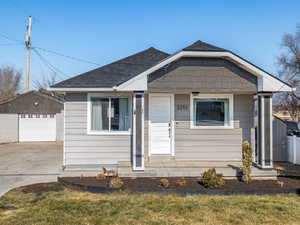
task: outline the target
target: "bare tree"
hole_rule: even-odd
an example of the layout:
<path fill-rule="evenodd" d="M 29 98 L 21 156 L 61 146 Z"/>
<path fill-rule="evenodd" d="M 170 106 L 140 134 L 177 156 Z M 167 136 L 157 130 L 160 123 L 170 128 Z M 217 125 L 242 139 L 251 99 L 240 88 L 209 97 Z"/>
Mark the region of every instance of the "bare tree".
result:
<path fill-rule="evenodd" d="M 279 56 L 277 60 L 278 64 L 280 67 L 280 75 L 286 80 L 299 80 L 300 78 L 300 25 L 297 25 L 297 30 L 295 34 L 285 34 L 282 39 L 282 47 L 284 48 L 284 52 Z"/>
<path fill-rule="evenodd" d="M 292 119 L 297 121 L 300 117 L 300 58 L 300 25 L 298 25 L 295 34 L 285 34 L 282 39 L 283 53 L 277 58 L 277 62 L 279 66 L 279 76 L 293 87 L 297 90 L 290 93 L 283 93 L 278 96 L 279 100 L 279 104 L 288 111 Z"/>
<path fill-rule="evenodd" d="M 17 94 L 18 90 L 19 92 L 21 77 L 21 72 L 11 66 L 5 66 L 1 68 L 0 69 L 0 97 L 2 98 L 6 98 L 11 97 Z"/>
<path fill-rule="evenodd" d="M 278 97 L 279 105 L 281 109 L 281 110 L 288 111 L 289 115 L 291 116 L 292 120 L 298 121 L 300 118 L 300 102 L 298 98 L 295 94 L 286 92 L 285 93 L 281 93 Z M 294 87 L 299 87 L 299 85 L 300 81 L 296 80 L 293 80 L 289 83 Z"/>
<path fill-rule="evenodd" d="M 56 74 L 54 73 L 50 75 L 43 75 L 41 80 L 36 80 L 34 83 L 35 88 L 39 90 L 40 89 L 45 89 L 56 83 Z"/>

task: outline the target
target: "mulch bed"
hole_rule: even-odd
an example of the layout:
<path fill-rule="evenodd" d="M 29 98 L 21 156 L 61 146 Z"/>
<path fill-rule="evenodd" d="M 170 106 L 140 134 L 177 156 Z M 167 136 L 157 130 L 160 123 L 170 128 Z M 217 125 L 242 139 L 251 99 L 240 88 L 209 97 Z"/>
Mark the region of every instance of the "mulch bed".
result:
<path fill-rule="evenodd" d="M 300 180 L 300 165 L 296 165 L 291 163 L 285 162 L 276 162 L 274 166 L 275 169 L 277 169 L 279 176 L 284 177 L 299 177 Z"/>
<path fill-rule="evenodd" d="M 183 178 L 179 178 L 173 177 L 168 179 L 171 185 L 167 188 L 165 188 L 160 185 L 160 178 L 121 178 L 124 183 L 121 189 L 113 189 L 108 186 L 109 178 L 102 180 L 98 180 L 94 177 L 64 177 L 57 180 L 66 186 L 74 189 L 99 193 L 104 193 L 122 190 L 136 192 L 148 192 L 177 193 L 185 193 L 208 194 L 269 194 L 292 193 L 300 194 L 300 179 L 283 177 L 279 177 L 278 180 L 254 180 L 248 183 L 249 184 L 236 180 L 226 180 L 225 185 L 220 188 L 214 189 L 207 189 L 200 183 L 198 178 L 184 178 L 186 181 L 186 186 L 180 186 L 176 185 L 176 181 Z M 280 186 L 279 182 L 283 182 L 283 187 Z"/>

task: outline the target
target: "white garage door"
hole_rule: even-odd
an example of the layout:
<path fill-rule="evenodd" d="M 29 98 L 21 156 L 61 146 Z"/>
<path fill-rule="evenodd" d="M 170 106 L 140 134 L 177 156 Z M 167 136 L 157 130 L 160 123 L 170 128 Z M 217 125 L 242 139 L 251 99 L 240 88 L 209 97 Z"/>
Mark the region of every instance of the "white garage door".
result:
<path fill-rule="evenodd" d="M 19 114 L 19 142 L 48 141 L 56 141 L 56 116 L 53 114 Z"/>

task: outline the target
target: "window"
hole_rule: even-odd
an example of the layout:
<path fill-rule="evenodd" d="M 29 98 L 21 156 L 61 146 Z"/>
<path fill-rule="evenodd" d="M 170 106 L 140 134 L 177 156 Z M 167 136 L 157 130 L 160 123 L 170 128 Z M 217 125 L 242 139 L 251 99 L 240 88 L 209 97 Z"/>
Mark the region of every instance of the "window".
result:
<path fill-rule="evenodd" d="M 103 133 L 107 132 L 112 133 L 128 132 L 130 128 L 130 116 L 129 97 L 106 97 L 90 96 L 89 99 L 90 103 L 89 114 L 89 133 Z"/>
<path fill-rule="evenodd" d="M 221 95 L 215 94 L 217 95 L 196 94 L 198 95 L 192 95 L 191 100 L 191 116 L 192 114 L 191 121 L 191 128 L 214 128 L 218 127 L 223 128 L 232 127 L 233 110 L 232 109 L 233 95 Z"/>

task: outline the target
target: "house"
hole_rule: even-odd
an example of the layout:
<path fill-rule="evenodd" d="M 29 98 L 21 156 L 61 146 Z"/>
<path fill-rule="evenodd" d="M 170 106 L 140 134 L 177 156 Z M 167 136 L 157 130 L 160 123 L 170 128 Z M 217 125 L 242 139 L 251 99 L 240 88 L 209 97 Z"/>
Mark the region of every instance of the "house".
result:
<path fill-rule="evenodd" d="M 280 105 L 277 105 L 273 106 L 273 114 L 277 117 L 278 117 L 283 120 L 293 120 L 287 107 L 288 106 Z M 300 119 L 296 118 L 295 121 L 297 121 Z"/>
<path fill-rule="evenodd" d="M 64 164 L 65 169 L 110 167 L 117 168 L 120 176 L 199 176 L 201 170 L 211 167 L 224 168 L 230 168 L 231 172 L 222 169 L 231 176 L 241 163 L 242 157 L 242 141 L 249 141 L 255 150 L 254 161 L 258 168 L 264 169 L 262 173 L 272 170 L 272 94 L 281 91 L 291 91 L 292 87 L 239 56 L 228 50 L 211 45 L 201 41 L 198 41 L 171 55 L 154 48 L 150 48 L 112 63 L 53 85 L 49 90 L 65 94 L 65 119 Z"/>
<path fill-rule="evenodd" d="M 56 96 L 53 96 L 44 91 L 30 91 L 11 98 L 4 101 L 0 102 L 0 142 L 20 142 L 43 141 L 63 141 L 63 99 Z"/>

